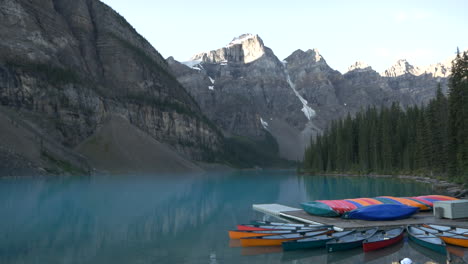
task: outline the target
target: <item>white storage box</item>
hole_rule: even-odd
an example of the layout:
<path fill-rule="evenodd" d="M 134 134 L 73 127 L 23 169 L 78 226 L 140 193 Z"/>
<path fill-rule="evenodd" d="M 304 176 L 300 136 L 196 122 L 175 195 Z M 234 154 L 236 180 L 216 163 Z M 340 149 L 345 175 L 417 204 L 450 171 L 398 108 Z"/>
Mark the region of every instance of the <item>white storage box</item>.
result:
<path fill-rule="evenodd" d="M 452 200 L 450 201 L 440 201 L 434 202 L 434 209 L 433 207 L 434 216 L 439 217 L 447 218 L 451 219 L 468 218 L 468 200 Z"/>

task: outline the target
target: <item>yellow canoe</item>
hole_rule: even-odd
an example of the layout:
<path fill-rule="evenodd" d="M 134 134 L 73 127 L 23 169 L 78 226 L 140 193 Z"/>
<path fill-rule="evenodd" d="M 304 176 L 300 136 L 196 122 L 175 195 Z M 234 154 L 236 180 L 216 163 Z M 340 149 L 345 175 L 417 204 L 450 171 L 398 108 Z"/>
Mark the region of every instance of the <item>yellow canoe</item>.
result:
<path fill-rule="evenodd" d="M 326 234 L 334 232 L 333 230 L 329 229 L 324 229 L 322 230 L 318 230 L 310 232 L 293 233 L 278 235 L 273 235 L 261 236 L 245 238 L 241 238 L 241 244 L 243 247 L 264 246 L 281 246 L 283 242 L 291 240 L 295 240 L 309 237 L 319 235 Z"/>
<path fill-rule="evenodd" d="M 444 231 L 444 235 L 440 235 L 439 236 L 445 243 L 463 247 L 468 248 L 468 237 L 461 235 L 445 235 L 446 234 Z"/>

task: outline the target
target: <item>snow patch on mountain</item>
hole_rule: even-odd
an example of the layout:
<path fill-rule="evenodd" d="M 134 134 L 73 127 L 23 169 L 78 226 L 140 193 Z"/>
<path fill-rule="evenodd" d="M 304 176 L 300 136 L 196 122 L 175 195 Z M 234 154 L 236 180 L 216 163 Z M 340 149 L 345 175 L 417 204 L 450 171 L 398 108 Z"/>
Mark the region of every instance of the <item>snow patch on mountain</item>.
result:
<path fill-rule="evenodd" d="M 200 70 L 201 70 L 199 66 L 201 66 L 202 60 L 198 60 L 198 59 L 196 60 L 192 60 L 181 62 L 183 64 L 193 69 Z"/>
<path fill-rule="evenodd" d="M 316 116 L 316 112 L 309 106 L 307 100 L 304 99 L 299 93 L 296 89 L 294 84 L 291 80 L 290 76 L 285 66 L 285 71 L 287 79 L 287 81 L 291 88 L 294 92 L 303 105 L 303 107 L 301 110 L 304 114 L 308 120 L 310 120 L 314 117 Z"/>
<path fill-rule="evenodd" d="M 246 34 L 240 35 L 239 37 L 235 37 L 226 47 L 230 47 L 234 45 L 241 44 L 245 41 L 247 40 L 255 37 L 255 35 L 248 33 Z"/>
<path fill-rule="evenodd" d="M 269 126 L 268 122 L 264 121 L 260 116 L 260 121 L 262 126 L 263 126 L 264 129 L 268 130 L 268 124 Z"/>

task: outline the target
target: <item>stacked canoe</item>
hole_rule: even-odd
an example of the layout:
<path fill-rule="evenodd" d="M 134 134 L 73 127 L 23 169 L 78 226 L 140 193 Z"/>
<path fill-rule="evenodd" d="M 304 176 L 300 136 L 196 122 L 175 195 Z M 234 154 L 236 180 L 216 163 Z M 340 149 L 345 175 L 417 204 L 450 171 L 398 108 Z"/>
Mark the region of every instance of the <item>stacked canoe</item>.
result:
<path fill-rule="evenodd" d="M 418 208 L 421 211 L 428 211 L 433 209 L 433 202 L 440 201 L 457 200 L 456 198 L 440 195 L 425 195 L 427 196 L 405 197 L 381 196 L 373 198 L 361 198 L 337 200 L 318 200 L 310 202 L 301 203 L 302 208 L 308 213 L 313 215 L 329 217 L 341 216 L 347 212 L 360 208 L 373 205 L 392 204 L 404 205 Z"/>
<path fill-rule="evenodd" d="M 381 249 L 402 242 L 405 229 L 410 239 L 419 245 L 444 254 L 446 253 L 445 243 L 451 244 L 464 247 L 468 247 L 468 229 L 453 227 L 427 224 L 429 225 L 406 226 L 406 229 L 402 227 L 384 230 L 373 228 L 359 231 L 351 230 L 335 232 L 331 226 L 323 225 L 296 224 L 267 222 L 256 222 L 249 224 L 239 225 L 237 230 L 229 231 L 229 235 L 231 239 L 240 239 L 239 244 L 244 247 L 269 246 L 281 246 L 285 251 L 301 249 L 311 249 L 325 247 L 328 252 L 332 252 L 354 248 L 358 247 L 362 247 L 365 252 Z"/>

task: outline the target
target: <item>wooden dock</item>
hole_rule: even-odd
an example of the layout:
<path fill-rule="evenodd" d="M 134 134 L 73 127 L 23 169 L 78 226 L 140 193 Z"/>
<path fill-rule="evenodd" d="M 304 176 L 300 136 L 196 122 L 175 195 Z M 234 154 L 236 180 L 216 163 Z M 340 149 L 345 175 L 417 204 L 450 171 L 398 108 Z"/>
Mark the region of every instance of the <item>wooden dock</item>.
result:
<path fill-rule="evenodd" d="M 323 217 L 311 215 L 301 209 L 277 204 L 258 204 L 253 205 L 253 209 L 263 213 L 281 217 L 287 219 L 305 223 L 333 225 L 339 229 L 359 229 L 373 227 L 389 227 L 410 225 L 423 224 L 434 224 L 445 225 L 468 228 L 468 218 L 458 219 L 441 219 L 434 217 L 432 212 L 421 212 L 416 214 L 409 218 L 405 219 L 389 221 L 372 221 L 349 219 L 344 219 L 337 217 Z"/>

